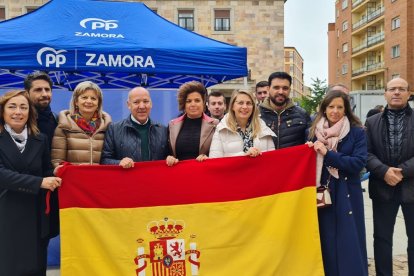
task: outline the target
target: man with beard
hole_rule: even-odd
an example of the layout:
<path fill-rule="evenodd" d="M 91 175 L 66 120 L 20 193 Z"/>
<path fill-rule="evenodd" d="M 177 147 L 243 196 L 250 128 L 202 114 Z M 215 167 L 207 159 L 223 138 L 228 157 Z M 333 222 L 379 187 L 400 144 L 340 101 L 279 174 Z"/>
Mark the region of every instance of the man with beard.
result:
<path fill-rule="evenodd" d="M 47 137 L 49 144 L 49 150 L 51 149 L 51 145 L 55 130 L 57 126 L 57 116 L 51 110 L 50 105 L 52 98 L 52 83 L 51 79 L 47 73 L 40 71 L 36 71 L 26 76 L 24 83 L 24 87 L 37 111 L 38 116 L 37 121 L 37 125 L 41 133 Z M 49 224 L 49 233 L 47 238 L 51 239 L 59 234 L 59 217 L 58 188 L 56 190 L 50 193 L 50 198 L 48 202 L 51 206 L 50 210 L 52 210 L 47 218 L 43 223 Z M 56 251 L 59 252 L 60 248 L 60 242 L 58 238 L 52 240 L 50 248 L 53 248 L 52 252 Z M 52 258 L 56 258 L 52 262 L 58 262 L 59 258 L 58 254 Z"/>
<path fill-rule="evenodd" d="M 276 137 L 273 137 L 276 149 L 284 148 L 305 143 L 307 139 L 306 135 L 306 131 L 311 122 L 310 117 L 305 110 L 297 106 L 291 101 L 289 97 L 292 78 L 287 72 L 275 72 L 270 75 L 268 80 L 269 86 L 269 95 L 260 106 L 261 118 L 266 122 L 267 126 L 275 132 Z"/>
<path fill-rule="evenodd" d="M 50 148 L 55 129 L 57 126 L 57 121 L 56 116 L 51 110 L 50 105 L 52 98 L 52 83 L 51 79 L 47 73 L 39 71 L 35 71 L 27 76 L 24 82 L 25 89 L 29 94 L 30 98 L 36 109 L 38 114 L 37 124 L 40 132 L 46 135 L 48 139 Z"/>

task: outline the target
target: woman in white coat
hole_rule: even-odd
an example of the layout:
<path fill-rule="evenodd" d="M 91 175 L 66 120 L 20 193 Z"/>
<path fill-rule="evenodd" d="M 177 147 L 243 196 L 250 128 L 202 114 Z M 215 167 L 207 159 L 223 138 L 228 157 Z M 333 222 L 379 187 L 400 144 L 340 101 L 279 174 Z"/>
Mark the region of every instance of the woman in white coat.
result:
<path fill-rule="evenodd" d="M 265 151 L 274 150 L 274 143 L 272 138 L 275 134 L 259 117 L 259 112 L 253 94 L 247 91 L 240 90 L 233 92 L 229 106 L 229 111 L 218 125 L 212 140 L 209 157 L 211 158 L 235 156 L 240 156 L 245 155 L 255 157 Z"/>

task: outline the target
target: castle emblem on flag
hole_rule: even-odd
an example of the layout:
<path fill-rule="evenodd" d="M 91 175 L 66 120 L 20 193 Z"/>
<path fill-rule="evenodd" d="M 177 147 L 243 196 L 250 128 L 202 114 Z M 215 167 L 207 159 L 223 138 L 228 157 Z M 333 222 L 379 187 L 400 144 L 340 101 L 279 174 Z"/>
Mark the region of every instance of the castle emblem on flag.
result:
<path fill-rule="evenodd" d="M 138 239 L 137 241 L 139 245 L 137 251 L 137 256 L 133 259 L 137 267 L 136 272 L 137 276 L 145 276 L 147 272 L 151 271 L 153 276 L 174 276 L 199 275 L 200 262 L 199 261 L 200 253 L 196 248 L 195 235 L 190 235 L 189 248 L 187 251 L 185 246 L 186 244 L 184 239 L 178 237 L 185 230 L 185 222 L 182 220 L 176 220 L 165 218 L 162 220 L 158 220 L 152 221 L 147 224 L 147 231 L 154 236 L 157 240 L 150 241 L 147 247 L 147 250 L 143 239 Z M 186 273 L 186 257 L 191 269 L 190 272 Z M 149 266 L 146 259 L 149 259 Z M 144 253 L 149 251 L 149 254 Z"/>

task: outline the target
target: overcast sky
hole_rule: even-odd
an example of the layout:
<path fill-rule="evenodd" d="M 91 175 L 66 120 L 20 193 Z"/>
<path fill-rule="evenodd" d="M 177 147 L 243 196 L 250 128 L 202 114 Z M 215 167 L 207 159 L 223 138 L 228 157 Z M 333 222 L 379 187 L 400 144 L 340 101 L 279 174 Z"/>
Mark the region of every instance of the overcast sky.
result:
<path fill-rule="evenodd" d="M 292 46 L 296 48 L 304 60 L 304 79 L 307 86 L 311 86 L 312 80 L 318 78 L 323 80 L 328 78 L 328 56 L 327 37 L 328 23 L 335 21 L 335 0 L 288 0 L 285 4 L 285 46 Z"/>

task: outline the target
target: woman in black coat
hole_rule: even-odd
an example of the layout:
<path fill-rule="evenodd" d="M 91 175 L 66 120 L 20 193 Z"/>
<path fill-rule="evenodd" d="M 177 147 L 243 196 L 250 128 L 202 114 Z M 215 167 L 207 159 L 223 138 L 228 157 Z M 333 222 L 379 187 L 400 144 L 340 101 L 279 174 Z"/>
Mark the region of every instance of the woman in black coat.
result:
<path fill-rule="evenodd" d="M 47 138 L 40 133 L 36 125 L 36 115 L 35 110 L 30 101 L 29 96 L 26 91 L 11 91 L 4 94 L 0 99 L 0 275 L 14 276 L 31 275 L 46 275 L 47 257 L 47 247 L 50 235 L 49 214 L 58 210 L 50 210 L 49 200 L 51 192 L 61 185 L 61 179 L 57 177 L 47 177 L 53 175 L 48 146 Z"/>

